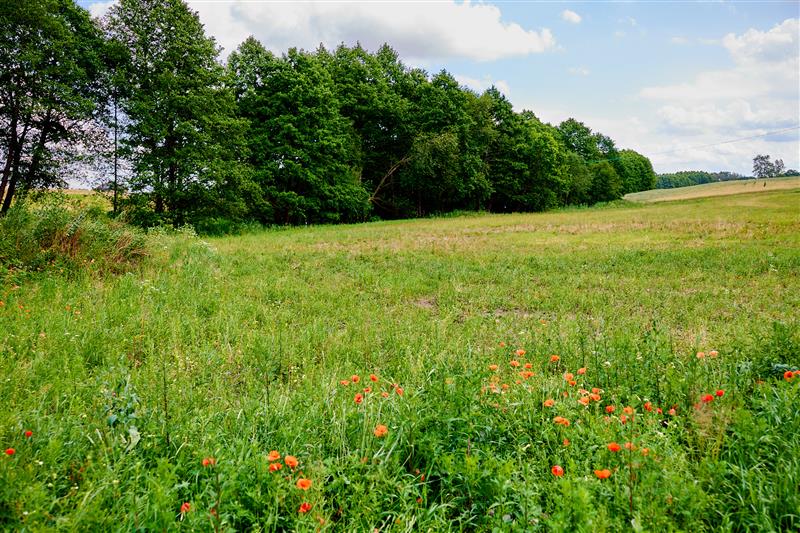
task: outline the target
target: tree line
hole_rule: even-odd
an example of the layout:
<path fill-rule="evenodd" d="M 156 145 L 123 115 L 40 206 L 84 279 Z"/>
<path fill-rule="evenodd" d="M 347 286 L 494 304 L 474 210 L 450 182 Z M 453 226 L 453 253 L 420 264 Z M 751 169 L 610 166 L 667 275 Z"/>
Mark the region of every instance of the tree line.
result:
<path fill-rule="evenodd" d="M 657 175 L 656 188 L 662 189 L 667 188 L 676 188 L 723 181 L 755 179 L 763 179 L 777 177 L 787 177 L 800 175 L 799 171 L 792 169 L 785 169 L 782 159 L 771 160 L 771 156 L 760 154 L 753 157 L 753 176 L 746 176 L 738 173 L 725 171 L 719 172 L 693 171 L 682 171 Z"/>
<path fill-rule="evenodd" d="M 388 44 L 371 53 L 359 45 L 307 51 L 292 49 L 278 57 L 251 36 L 222 62 L 219 48 L 183 0 L 121 0 L 98 22 L 72 0 L 5 0 L 0 7 L 0 113 L 3 213 L 13 199 L 37 189 L 59 185 L 90 162 L 101 165 L 104 189 L 112 191 L 130 220 L 143 225 L 202 223 L 212 220 L 253 221 L 265 224 L 305 224 L 423 216 L 456 210 L 537 211 L 561 206 L 611 201 L 627 193 L 654 188 L 657 178 L 648 159 L 634 150 L 619 150 L 612 139 L 571 118 L 555 126 L 541 121 L 532 111 L 515 111 L 510 101 L 494 87 L 479 94 L 461 86 L 447 70 L 432 74 L 406 66 Z"/>

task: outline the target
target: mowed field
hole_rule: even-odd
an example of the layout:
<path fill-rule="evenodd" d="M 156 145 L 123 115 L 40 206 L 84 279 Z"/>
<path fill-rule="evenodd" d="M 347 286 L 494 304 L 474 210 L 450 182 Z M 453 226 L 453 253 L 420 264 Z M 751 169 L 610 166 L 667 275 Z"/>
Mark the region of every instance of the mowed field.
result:
<path fill-rule="evenodd" d="M 777 177 L 779 178 L 741 180 L 713 183 L 670 189 L 655 189 L 626 195 L 625 199 L 631 201 L 649 203 L 679 200 L 684 200 L 726 195 L 766 192 L 772 192 L 778 190 L 790 190 L 800 188 L 800 177 Z"/>
<path fill-rule="evenodd" d="M 230 531 L 784 531 L 800 529 L 800 409 L 800 297 L 800 190 L 773 190 L 771 181 L 766 191 L 650 205 L 519 215 L 492 215 L 266 231 L 235 237 L 201 239 L 187 234 L 150 236 L 150 257 L 135 271 L 114 277 L 44 275 L 2 287 L 0 313 L 0 448 L 0 530 Z"/>

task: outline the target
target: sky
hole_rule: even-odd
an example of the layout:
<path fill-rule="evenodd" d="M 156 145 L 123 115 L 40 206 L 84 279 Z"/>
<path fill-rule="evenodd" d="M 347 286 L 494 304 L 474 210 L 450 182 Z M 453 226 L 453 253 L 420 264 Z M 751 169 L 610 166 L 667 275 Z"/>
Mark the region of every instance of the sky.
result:
<path fill-rule="evenodd" d="M 503 91 L 517 110 L 530 109 L 542 120 L 555 124 L 571 117 L 616 140 L 618 148 L 631 148 L 649 157 L 658 173 L 685 170 L 731 171 L 751 175 L 753 156 L 764 153 L 783 160 L 786 168 L 800 169 L 800 1 L 791 1 L 639 2 L 472 1 L 338 2 L 312 2 L 252 0 L 188 0 L 209 32 L 223 48 L 222 59 L 251 34 L 273 51 L 280 54 L 292 47 L 312 49 L 359 42 L 371 51 L 387 41 L 406 64 L 435 73 L 445 68 L 463 85 L 479 92 L 492 85 Z M 114 1 L 82 0 L 78 2 L 100 17 Z"/>

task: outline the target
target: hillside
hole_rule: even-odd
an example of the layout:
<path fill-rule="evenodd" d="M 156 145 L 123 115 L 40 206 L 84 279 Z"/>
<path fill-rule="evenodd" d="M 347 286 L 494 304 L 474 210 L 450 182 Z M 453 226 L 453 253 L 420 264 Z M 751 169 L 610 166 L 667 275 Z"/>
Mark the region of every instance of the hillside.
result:
<path fill-rule="evenodd" d="M 800 177 L 783 177 L 764 180 L 739 180 L 705 184 L 669 189 L 657 189 L 627 194 L 624 199 L 635 202 L 650 203 L 679 200 L 686 200 L 700 198 L 749 193 L 771 192 L 778 190 L 785 190 L 800 189 Z"/>

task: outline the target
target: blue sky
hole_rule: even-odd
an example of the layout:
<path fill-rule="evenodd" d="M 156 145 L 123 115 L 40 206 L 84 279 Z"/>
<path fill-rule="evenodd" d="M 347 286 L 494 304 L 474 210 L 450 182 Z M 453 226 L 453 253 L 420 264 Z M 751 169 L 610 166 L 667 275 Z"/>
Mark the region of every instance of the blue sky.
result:
<path fill-rule="evenodd" d="M 658 173 L 683 169 L 728 170 L 750 174 L 754 154 L 763 153 L 782 158 L 788 168 L 800 169 L 800 129 L 788 129 L 800 125 L 800 2 L 528 2 L 512 1 L 478 2 L 425 1 L 407 2 L 194 1 L 188 2 L 227 53 L 251 33 L 277 53 L 291 46 L 313 49 L 321 42 L 328 46 L 359 41 L 372 50 L 385 41 L 396 48 L 406 63 L 433 72 L 445 67 L 464 85 L 479 91 L 495 83 L 519 109 L 531 109 L 543 120 L 554 123 L 573 117 L 614 138 L 620 148 L 632 148 L 650 156 Z M 782 134 L 711 146 L 706 145 L 781 130 Z M 101 14 L 111 2 L 81 1 L 96 14 Z"/>

